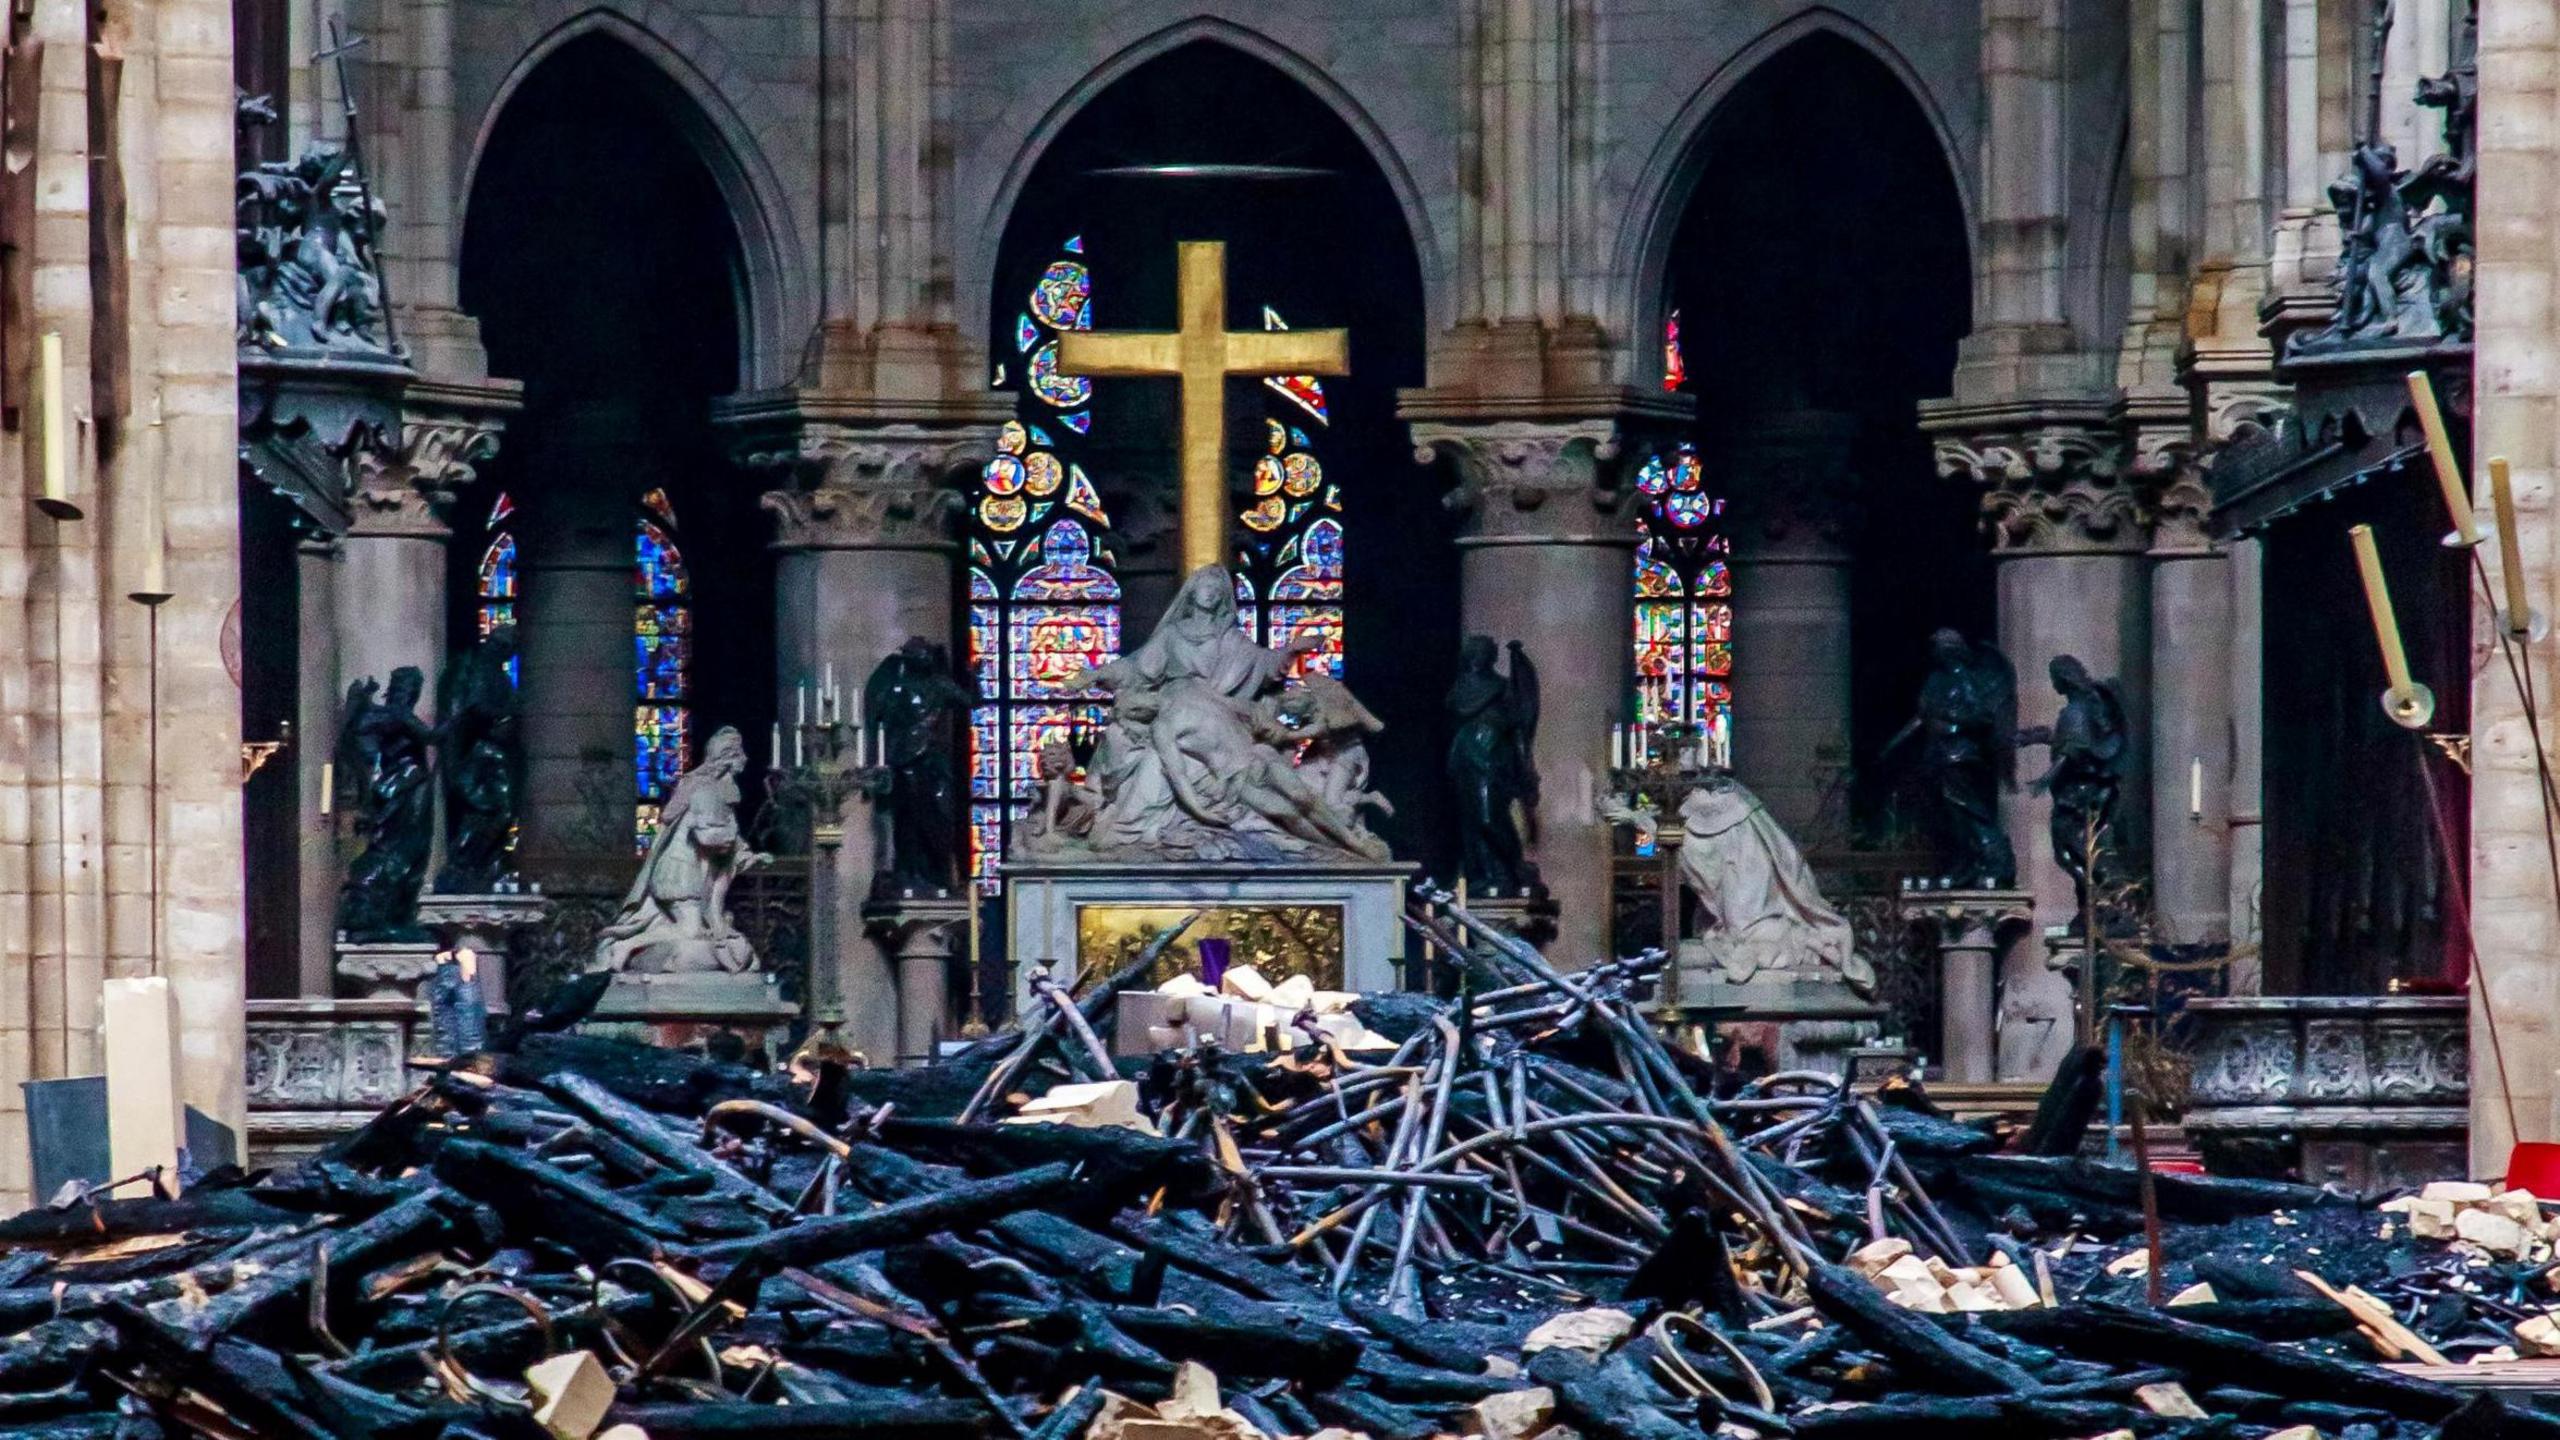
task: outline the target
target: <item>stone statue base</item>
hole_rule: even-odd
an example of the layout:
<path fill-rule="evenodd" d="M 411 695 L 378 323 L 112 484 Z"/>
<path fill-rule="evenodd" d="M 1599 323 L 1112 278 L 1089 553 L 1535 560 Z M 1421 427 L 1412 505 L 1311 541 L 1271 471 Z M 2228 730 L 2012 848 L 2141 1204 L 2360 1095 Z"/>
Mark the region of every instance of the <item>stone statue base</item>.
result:
<path fill-rule="evenodd" d="M 2030 927 L 2034 899 L 2027 891 L 2013 890 L 1907 890 L 1904 899 L 1906 913 L 1931 925 L 1937 940 L 1941 1028 L 1941 1076 L 1948 1081 L 1971 1085 L 2019 1077 L 2001 1070 L 2000 1008 L 2004 955 Z M 2041 1041 L 2042 1036 L 2027 1036 L 2021 1041 Z M 1929 1037 L 1916 1037 L 1925 1047 Z"/>
<path fill-rule="evenodd" d="M 1017 1014 L 1030 1005 L 1029 969 L 1038 963 L 1069 974 L 1104 962 L 1103 954 L 1086 955 L 1085 938 L 1108 924 L 1110 911 L 1171 911 L 1174 919 L 1187 909 L 1318 911 L 1328 938 L 1338 926 L 1338 968 L 1326 975 L 1321 965 L 1308 967 L 1319 988 L 1390 992 L 1401 987 L 1405 946 L 1402 921 L 1407 889 L 1418 867 L 1410 863 L 1341 861 L 1294 864 L 1159 861 L 1066 863 L 1029 861 L 1006 864 L 1008 946 Z"/>
<path fill-rule="evenodd" d="M 968 900 L 946 893 L 933 896 L 898 895 L 872 901 L 861 910 L 866 934 L 891 960 L 894 970 L 897 1053 L 894 1057 L 871 1056 L 875 1064 L 923 1064 L 933 1059 L 937 1043 L 955 1037 L 960 1023 L 954 1019 L 953 996 L 967 993 L 967 974 L 960 955 L 966 948 Z M 892 996 L 846 997 L 849 1005 L 878 1006 Z"/>
<path fill-rule="evenodd" d="M 506 975 L 510 939 L 514 932 L 540 925 L 548 913 L 551 901 L 545 896 L 527 893 L 485 893 L 477 894 L 430 894 L 420 898 L 419 921 L 436 934 L 441 949 L 471 949 L 477 958 L 477 974 L 492 1014 L 507 1012 Z"/>
<path fill-rule="evenodd" d="M 617 974 L 583 1028 L 589 1032 L 674 1048 L 706 1046 L 723 1031 L 741 1038 L 750 1050 L 760 1046 L 769 1060 L 777 1063 L 788 1053 L 790 1032 L 800 1017 L 800 1007 L 784 999 L 767 974 L 749 973 Z"/>
<path fill-rule="evenodd" d="M 335 946 L 335 970 L 351 998 L 391 1000 L 418 1000 L 422 985 L 434 975 L 439 944 L 432 940 L 410 941 L 357 943 L 342 941 Z"/>
<path fill-rule="evenodd" d="M 1769 1027 L 1773 1044 L 1772 1062 L 1777 1070 L 1812 1070 L 1843 1077 L 1849 1074 L 1851 1052 L 1877 1039 L 1884 1007 L 1857 994 L 1844 980 L 1827 972 L 1764 970 L 1739 983 L 1731 980 L 1709 960 L 1707 948 L 1695 939 L 1682 942 L 1677 972 L 1666 981 L 1667 993 L 1682 1011 L 1696 1010 L 1732 1025 Z"/>

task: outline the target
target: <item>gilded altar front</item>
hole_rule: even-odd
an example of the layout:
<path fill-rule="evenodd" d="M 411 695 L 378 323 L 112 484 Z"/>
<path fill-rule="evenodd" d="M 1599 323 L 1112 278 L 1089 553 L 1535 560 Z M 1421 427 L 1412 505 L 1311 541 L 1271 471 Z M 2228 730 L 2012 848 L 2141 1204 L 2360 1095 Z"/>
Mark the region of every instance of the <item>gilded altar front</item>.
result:
<path fill-rule="evenodd" d="M 1318 989 L 1341 990 L 1345 975 L 1345 912 L 1340 904 L 1209 905 L 1162 956 L 1140 985 L 1153 987 L 1177 975 L 1199 973 L 1199 941 L 1224 938 L 1230 946 L 1229 966 L 1248 965 L 1273 982 L 1304 974 Z M 1096 973 L 1111 974 L 1137 956 L 1151 938 L 1195 911 L 1183 906 L 1090 904 L 1076 908 L 1077 952 L 1083 964 Z"/>

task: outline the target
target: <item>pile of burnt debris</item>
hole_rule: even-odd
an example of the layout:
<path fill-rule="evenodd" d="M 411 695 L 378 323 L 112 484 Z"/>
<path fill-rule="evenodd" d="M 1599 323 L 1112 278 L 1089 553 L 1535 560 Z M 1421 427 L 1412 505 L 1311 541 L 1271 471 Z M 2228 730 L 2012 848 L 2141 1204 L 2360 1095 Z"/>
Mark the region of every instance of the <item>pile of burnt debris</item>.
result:
<path fill-rule="evenodd" d="M 1455 996 L 1360 999 L 1355 1048 L 1310 1024 L 1306 1044 L 1243 1053 L 1204 1041 L 1121 1060 L 1100 1038 L 1118 994 L 1155 956 L 1071 991 L 1042 981 L 1022 1026 L 923 1070 L 867 1071 L 813 1046 L 779 1075 L 592 1037 L 541 1034 L 450 1064 L 351 1138 L 293 1171 L 209 1177 L 176 1199 L 86 1197 L 0 1226 L 0 1436 L 527 1437 L 865 1436 L 880 1440 L 1246 1440 L 1286 1436 L 1596 1440 L 2010 1436 L 2560 1437 L 2528 1393 L 2445 1383 L 2560 1348 L 2550 1277 L 2552 1225 L 2530 1198 L 2451 1187 L 2386 1208 L 2302 1187 L 2168 1175 L 2027 1152 L 1935 1112 L 1916 1085 L 1860 1096 L 1820 1076 L 1773 1076 L 1722 1094 L 1713 1067 L 1661 1038 L 1642 1011 L 1657 958 L 1559 974 L 1532 948 L 1446 911 L 1425 920 Z"/>

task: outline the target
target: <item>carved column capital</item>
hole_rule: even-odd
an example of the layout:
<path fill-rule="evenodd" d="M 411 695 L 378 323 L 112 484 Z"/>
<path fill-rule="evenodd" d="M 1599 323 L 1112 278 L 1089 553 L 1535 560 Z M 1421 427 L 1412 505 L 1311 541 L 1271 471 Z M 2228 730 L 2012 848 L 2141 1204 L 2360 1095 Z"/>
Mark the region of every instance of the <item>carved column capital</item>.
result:
<path fill-rule="evenodd" d="M 740 463 L 784 483 L 761 498 L 776 521 L 775 549 L 953 549 L 955 520 L 965 506 L 956 479 L 992 452 L 993 425 L 921 425 L 905 423 L 860 426 L 817 422 L 747 436 L 735 449 Z"/>
<path fill-rule="evenodd" d="M 393 535 L 442 540 L 451 534 L 444 517 L 454 496 L 477 478 L 477 467 L 498 453 L 507 418 L 520 407 L 521 385 L 507 380 L 465 386 L 418 378 L 402 388 L 396 443 L 390 426 L 368 426 L 347 451 L 347 504 L 351 536 Z"/>
<path fill-rule="evenodd" d="M 1457 409 L 1433 403 L 1420 392 L 1408 392 L 1404 409 L 1420 464 L 1448 460 L 1459 482 L 1443 501 L 1465 517 L 1459 545 L 1546 544 L 1633 545 L 1637 495 L 1628 467 L 1654 443 L 1671 439 L 1671 424 L 1682 416 L 1677 406 L 1621 403 L 1608 396 L 1576 413 L 1555 404 L 1532 407 L 1532 415 L 1494 413 L 1442 413 Z"/>
<path fill-rule="evenodd" d="M 1932 440 L 1938 474 L 1982 486 L 1982 525 L 1995 551 L 2025 553 L 2136 553 L 2148 547 L 2149 519 L 2122 441 L 2112 427 L 2093 419 L 2028 417 L 2007 424 L 1939 429 Z"/>

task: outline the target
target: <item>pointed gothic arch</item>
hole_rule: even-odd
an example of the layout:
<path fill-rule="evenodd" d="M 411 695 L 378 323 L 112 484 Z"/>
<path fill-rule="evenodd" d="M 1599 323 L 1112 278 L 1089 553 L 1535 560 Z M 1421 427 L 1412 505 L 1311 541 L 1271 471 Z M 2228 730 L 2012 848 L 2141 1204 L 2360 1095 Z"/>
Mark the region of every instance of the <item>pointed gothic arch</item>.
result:
<path fill-rule="evenodd" d="M 784 186 L 760 138 L 785 118 L 744 113 L 711 75 L 738 73 L 738 68 L 707 29 L 680 12 L 653 5 L 647 24 L 611 4 L 582 6 L 579 0 L 551 0 L 529 7 L 532 28 L 480 114 L 460 187 L 456 234 L 467 234 L 483 163 L 504 119 L 526 83 L 564 50 L 587 40 L 608 40 L 641 61 L 639 92 L 678 133 L 714 180 L 735 233 L 738 265 L 734 296 L 739 338 L 736 389 L 753 390 L 787 384 L 819 315 L 813 265 Z M 662 35 L 652 24 L 662 24 L 676 33 Z"/>
<path fill-rule="evenodd" d="M 991 292 L 1008 222 L 1018 211 L 1026 186 L 1071 122 L 1135 71 L 1198 44 L 1217 45 L 1260 61 L 1291 80 L 1351 131 L 1392 193 L 1420 269 L 1425 323 L 1434 333 L 1453 321 L 1453 302 L 1447 290 L 1443 248 L 1413 172 L 1387 132 L 1363 104 L 1320 65 L 1274 36 L 1222 17 L 1202 15 L 1167 26 L 1135 40 L 1085 72 L 1032 121 L 985 207 L 959 288 L 963 325 L 984 331 L 991 317 L 982 307 Z"/>
<path fill-rule="evenodd" d="M 1672 307 L 1667 298 L 1673 248 L 1705 171 L 1711 132 L 1730 99 L 1774 60 L 1808 42 L 1828 38 L 1862 51 L 1901 92 L 1933 141 L 1957 199 L 1968 247 L 1977 231 L 1978 201 L 1973 167 L 1935 93 L 1905 55 L 1886 37 L 1851 16 L 1826 6 L 1813 6 L 1767 29 L 1707 75 L 1683 101 L 1639 171 L 1613 247 L 1611 274 L 1633 281 L 1623 303 L 1638 357 L 1657 352 L 1650 339 L 1662 335 Z M 1634 377 L 1641 384 L 1661 379 L 1658 373 L 1647 373 L 1640 358 Z"/>

